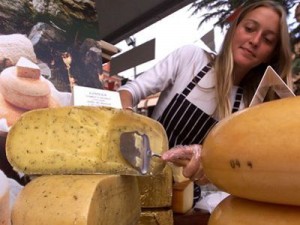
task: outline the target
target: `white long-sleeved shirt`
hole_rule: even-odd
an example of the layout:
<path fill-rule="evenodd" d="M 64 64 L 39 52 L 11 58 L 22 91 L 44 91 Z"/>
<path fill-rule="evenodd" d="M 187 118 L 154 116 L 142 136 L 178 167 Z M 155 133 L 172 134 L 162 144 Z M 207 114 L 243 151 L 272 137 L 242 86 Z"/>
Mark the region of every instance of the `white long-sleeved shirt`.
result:
<path fill-rule="evenodd" d="M 121 90 L 127 90 L 133 95 L 133 104 L 136 105 L 143 99 L 152 94 L 161 92 L 158 102 L 151 117 L 157 120 L 169 103 L 177 93 L 181 93 L 193 78 L 195 76 L 199 73 L 204 66 L 208 64 L 209 60 L 207 53 L 201 48 L 195 45 L 186 45 L 176 50 L 170 54 L 164 59 L 159 62 L 153 67 L 135 79 L 135 80 L 127 83 L 118 89 Z M 209 115 L 213 114 L 217 106 L 215 88 L 215 75 L 213 67 L 198 83 L 188 96 L 187 99 L 203 111 Z M 233 104 L 237 88 L 238 87 L 233 87 L 231 96 Z M 244 108 L 243 102 L 241 102 L 240 109 Z"/>

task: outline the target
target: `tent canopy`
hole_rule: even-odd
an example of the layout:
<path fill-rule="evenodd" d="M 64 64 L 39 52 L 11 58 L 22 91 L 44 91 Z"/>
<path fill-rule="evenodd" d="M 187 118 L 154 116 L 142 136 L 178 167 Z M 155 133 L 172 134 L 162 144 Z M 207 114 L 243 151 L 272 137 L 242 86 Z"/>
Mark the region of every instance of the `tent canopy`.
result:
<path fill-rule="evenodd" d="M 98 16 L 100 37 L 101 39 L 110 43 L 115 44 L 125 39 L 156 22 L 161 19 L 169 15 L 183 7 L 195 1 L 193 0 L 114 0 L 110 1 L 106 0 L 96 0 L 96 5 Z"/>

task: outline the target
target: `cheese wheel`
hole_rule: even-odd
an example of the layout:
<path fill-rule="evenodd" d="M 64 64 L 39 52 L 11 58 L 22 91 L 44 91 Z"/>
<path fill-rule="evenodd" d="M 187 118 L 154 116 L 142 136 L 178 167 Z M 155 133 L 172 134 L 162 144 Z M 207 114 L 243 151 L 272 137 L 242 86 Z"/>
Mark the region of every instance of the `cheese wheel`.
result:
<path fill-rule="evenodd" d="M 34 179 L 23 188 L 17 197 L 13 206 L 12 213 L 12 223 L 15 225 L 54 225 L 75 225 L 99 225 L 97 224 L 108 225 L 116 224 L 121 225 L 130 225 L 137 224 L 140 216 L 140 203 L 138 187 L 135 177 L 131 176 L 107 175 L 52 175 L 48 176 L 41 176 Z"/>
<path fill-rule="evenodd" d="M 7 125 L 10 126 L 11 126 L 20 118 L 23 113 L 27 111 L 27 110 L 17 107 L 11 104 L 5 100 L 1 93 L 0 94 L 0 119 L 2 118 L 6 119 Z"/>
<path fill-rule="evenodd" d="M 268 224 L 285 225 L 300 225 L 300 206 L 292 206 L 284 205 L 254 201 L 232 196 L 230 195 L 223 200 L 214 210 L 209 218 L 208 225 L 264 225 Z"/>
<path fill-rule="evenodd" d="M 10 205 L 9 200 L 10 202 L 9 193 L 9 187 L 8 180 L 5 174 L 0 170 L 0 224 L 3 225 L 10 225 Z"/>
<path fill-rule="evenodd" d="M 300 140 L 299 136 L 300 132 L 300 96 L 267 102 L 236 113 L 229 117 L 219 122 L 210 132 L 204 142 L 202 150 L 202 159 L 204 171 L 209 180 L 218 187 L 228 193 L 244 198 L 266 202 L 287 204 L 294 205 L 300 205 L 300 161 L 299 152 Z"/>
<path fill-rule="evenodd" d="M 21 57 L 25 57 L 32 61 L 32 62 L 36 62 L 37 60 L 33 45 L 30 39 L 26 37 L 26 35 L 16 33 L 14 34 L 4 35 L 0 35 L 0 64 L 4 59 L 8 59 L 11 61 L 12 65 L 15 65 L 20 58 Z"/>
<path fill-rule="evenodd" d="M 107 173 L 131 175 L 140 175 L 139 171 L 129 164 L 120 153 L 120 136 L 122 132 L 136 131 L 148 135 L 151 147 L 155 153 L 160 154 L 168 150 L 168 142 L 166 134 L 161 124 L 151 118 L 124 110 L 101 107 L 90 107 L 86 106 L 72 107 L 65 107 L 33 110 L 23 114 L 21 118 L 14 124 L 8 133 L 6 143 L 6 148 L 7 158 L 15 170 L 28 174 L 74 174 Z M 165 162 L 156 157 L 151 157 L 149 174 L 157 174 L 161 172 L 165 166 Z"/>
<path fill-rule="evenodd" d="M 29 78 L 19 77 L 17 75 L 16 67 L 9 67 L 2 71 L 0 78 L 0 90 L 5 99 L 5 100 L 18 107 L 26 109 L 30 109 L 43 108 L 48 107 L 49 101 L 50 92 L 50 88 L 46 79 L 41 76 L 39 79 L 33 79 Z"/>

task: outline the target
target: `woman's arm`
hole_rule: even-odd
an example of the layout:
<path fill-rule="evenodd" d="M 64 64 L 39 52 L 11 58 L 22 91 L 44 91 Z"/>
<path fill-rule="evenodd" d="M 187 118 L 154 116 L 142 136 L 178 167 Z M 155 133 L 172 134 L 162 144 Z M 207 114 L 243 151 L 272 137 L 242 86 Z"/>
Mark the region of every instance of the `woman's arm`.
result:
<path fill-rule="evenodd" d="M 195 47 L 188 46 L 184 46 L 174 51 L 151 68 L 140 75 L 134 80 L 127 83 L 121 86 L 118 90 L 119 92 L 124 91 L 130 92 L 126 94 L 124 93 L 120 94 L 122 102 L 124 100 L 123 108 L 129 104 L 133 106 L 137 105 L 141 99 L 143 99 L 152 94 L 157 94 L 155 93 L 161 92 L 173 86 L 179 74 L 185 74 L 190 66 L 191 57 L 193 56 L 195 51 Z M 131 99 L 127 94 L 131 93 Z"/>
<path fill-rule="evenodd" d="M 124 109 L 131 110 L 132 112 L 133 108 L 133 100 L 132 95 L 129 91 L 125 90 L 120 90 L 119 92 L 122 105 L 122 108 Z"/>

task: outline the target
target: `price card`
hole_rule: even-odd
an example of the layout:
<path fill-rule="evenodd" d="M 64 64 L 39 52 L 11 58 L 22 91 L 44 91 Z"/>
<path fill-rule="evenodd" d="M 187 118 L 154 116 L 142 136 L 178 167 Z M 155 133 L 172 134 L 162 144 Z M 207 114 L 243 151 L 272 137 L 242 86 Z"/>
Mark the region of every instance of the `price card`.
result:
<path fill-rule="evenodd" d="M 281 98 L 294 97 L 295 95 L 293 92 L 285 83 L 281 78 L 274 70 L 271 66 L 268 66 L 262 78 L 254 95 L 250 103 L 250 107 L 258 104 L 264 102 L 264 100 L 269 89 L 272 88 L 277 95 Z"/>
<path fill-rule="evenodd" d="M 74 86 L 73 89 L 73 95 L 72 97 L 74 106 L 99 106 L 117 108 L 121 109 L 122 107 L 120 97 L 118 92 L 98 89 L 80 86 Z"/>

